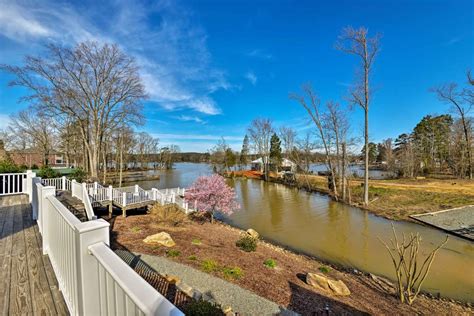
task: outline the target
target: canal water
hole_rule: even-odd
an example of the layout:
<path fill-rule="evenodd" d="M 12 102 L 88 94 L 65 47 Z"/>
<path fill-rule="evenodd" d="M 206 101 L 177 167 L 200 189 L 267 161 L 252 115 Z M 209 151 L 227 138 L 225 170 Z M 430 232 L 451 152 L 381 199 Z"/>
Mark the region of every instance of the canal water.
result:
<path fill-rule="evenodd" d="M 260 180 L 230 179 L 229 184 L 235 188 L 242 209 L 223 219 L 230 224 L 243 229 L 252 228 L 256 230 L 266 239 L 329 262 L 388 277 L 394 280 L 393 266 L 387 251 L 378 239 L 378 237 L 388 242 L 392 236 L 391 223 L 399 234 L 419 233 L 423 239 L 421 253 L 426 254 L 444 239 L 445 235 L 442 231 L 414 223 L 399 221 L 392 221 L 376 216 L 357 208 L 333 201 L 325 195 L 307 192 L 274 183 L 266 183 Z M 430 272 L 424 284 L 424 290 L 458 300 L 474 302 L 474 243 L 451 235 L 445 247 L 438 252 Z M 161 171 L 161 179 L 157 181 L 144 181 L 139 184 L 145 188 L 189 187 L 198 176 L 212 173 L 210 166 L 206 164 L 180 163 L 175 165 L 176 169 L 169 171 Z"/>

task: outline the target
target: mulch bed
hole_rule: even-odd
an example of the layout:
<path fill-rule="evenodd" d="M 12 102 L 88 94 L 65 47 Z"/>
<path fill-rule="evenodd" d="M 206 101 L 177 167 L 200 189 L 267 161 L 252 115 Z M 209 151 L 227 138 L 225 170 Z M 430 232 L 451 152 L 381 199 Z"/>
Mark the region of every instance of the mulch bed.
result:
<path fill-rule="evenodd" d="M 168 248 L 143 243 L 144 237 L 164 231 L 171 235 L 176 244 L 172 249 L 179 251 L 179 255 L 168 259 L 200 269 L 203 260 L 210 259 L 215 260 L 220 266 L 233 267 L 240 267 L 244 273 L 241 278 L 227 280 L 303 315 L 316 315 L 329 308 L 331 314 L 415 314 L 472 314 L 472 309 L 446 300 L 433 299 L 426 296 L 420 296 L 412 307 L 399 303 L 394 294 L 384 291 L 376 282 L 366 275 L 351 273 L 332 267 L 327 275 L 335 279 L 343 280 L 353 294 L 346 297 L 336 296 L 309 286 L 304 281 L 307 272 L 317 272 L 323 263 L 308 257 L 296 254 L 264 242 L 260 241 L 255 252 L 245 252 L 236 247 L 235 243 L 240 237 L 241 231 L 221 223 L 212 224 L 204 220 L 193 220 L 182 218 L 167 218 L 157 209 L 150 213 L 143 211 L 131 211 L 129 217 L 116 216 L 111 221 L 111 248 L 166 257 Z M 275 269 L 264 267 L 263 261 L 271 258 L 278 262 Z M 225 279 L 223 273 L 218 271 L 211 273 Z M 201 244 L 192 243 L 198 239 Z"/>

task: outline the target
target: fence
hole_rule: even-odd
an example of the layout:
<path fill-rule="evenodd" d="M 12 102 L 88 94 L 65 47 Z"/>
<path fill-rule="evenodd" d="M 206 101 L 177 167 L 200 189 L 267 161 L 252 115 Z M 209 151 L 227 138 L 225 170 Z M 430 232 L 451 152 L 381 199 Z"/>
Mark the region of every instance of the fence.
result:
<path fill-rule="evenodd" d="M 0 195 L 6 195 L 26 193 L 26 183 L 27 173 L 9 173 L 7 174 L 0 174 Z"/>
<path fill-rule="evenodd" d="M 81 223 L 55 196 L 56 186 L 43 186 L 40 182 L 35 184 L 33 204 L 38 210 L 38 225 L 42 236 L 43 252 L 49 256 L 61 290 L 71 315 L 183 315 L 178 309 L 140 277 L 109 248 L 109 223 L 101 219 Z M 86 185 L 79 184 L 85 197 L 88 197 Z M 72 180 L 71 189 L 78 191 L 79 187 Z"/>

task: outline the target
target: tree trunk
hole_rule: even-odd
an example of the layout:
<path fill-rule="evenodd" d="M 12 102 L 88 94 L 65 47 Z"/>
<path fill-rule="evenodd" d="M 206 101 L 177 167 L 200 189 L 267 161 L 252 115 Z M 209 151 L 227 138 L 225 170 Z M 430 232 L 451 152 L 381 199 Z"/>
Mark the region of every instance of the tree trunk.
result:
<path fill-rule="evenodd" d="M 341 145 L 342 147 L 342 162 L 341 166 L 342 182 L 342 197 L 343 201 L 346 201 L 346 145 L 344 141 Z"/>
<path fill-rule="evenodd" d="M 367 206 L 369 202 L 369 145 L 368 124 L 368 110 L 366 110 L 365 113 L 365 131 L 364 135 L 365 141 L 365 159 L 364 178 L 364 205 Z"/>
<path fill-rule="evenodd" d="M 468 169 L 468 173 L 469 179 L 473 179 L 472 163 L 472 159 L 471 146 L 468 128 L 467 123 L 465 119 L 464 115 L 461 116 L 461 122 L 462 120 L 464 134 L 466 142 L 468 159 L 468 166 L 467 164 Z"/>

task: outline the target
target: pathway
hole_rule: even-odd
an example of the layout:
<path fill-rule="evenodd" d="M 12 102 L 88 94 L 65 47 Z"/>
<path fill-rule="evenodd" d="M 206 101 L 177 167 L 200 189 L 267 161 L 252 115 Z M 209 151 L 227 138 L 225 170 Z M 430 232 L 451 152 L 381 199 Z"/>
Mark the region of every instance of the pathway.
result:
<path fill-rule="evenodd" d="M 141 254 L 135 254 L 147 264 L 155 270 L 162 274 L 177 275 L 185 283 L 199 291 L 205 295 L 210 296 L 219 304 L 224 307 L 231 306 L 233 311 L 240 313 L 242 315 L 273 315 L 277 314 L 284 315 L 297 315 L 297 314 L 287 310 L 268 300 L 236 285 L 193 268 L 170 260 L 164 257 Z"/>

